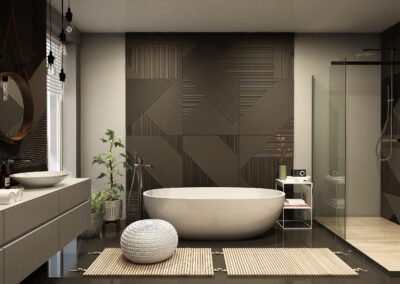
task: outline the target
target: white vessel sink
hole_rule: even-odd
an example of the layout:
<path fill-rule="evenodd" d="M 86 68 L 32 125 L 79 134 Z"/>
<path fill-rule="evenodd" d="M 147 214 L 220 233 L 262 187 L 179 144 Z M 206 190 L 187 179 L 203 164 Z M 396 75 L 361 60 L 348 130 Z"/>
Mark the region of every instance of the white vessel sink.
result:
<path fill-rule="evenodd" d="M 54 185 L 60 182 L 68 176 L 71 172 L 63 171 L 40 171 L 36 172 L 30 172 L 14 174 L 10 176 L 12 178 L 23 185 L 26 188 L 30 188 L 49 187 Z"/>

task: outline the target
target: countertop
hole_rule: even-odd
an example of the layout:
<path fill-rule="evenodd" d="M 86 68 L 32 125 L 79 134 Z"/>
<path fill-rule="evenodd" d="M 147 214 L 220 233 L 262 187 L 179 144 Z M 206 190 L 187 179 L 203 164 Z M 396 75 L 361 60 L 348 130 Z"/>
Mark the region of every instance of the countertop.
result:
<path fill-rule="evenodd" d="M 88 178 L 66 178 L 66 179 L 52 187 L 42 188 L 28 189 L 24 189 L 23 196 L 23 200 L 10 204 L 4 205 L 0 205 L 0 212 L 19 205 L 41 197 L 45 195 L 53 193 L 58 191 L 62 189 L 73 185 L 79 183 L 89 180 L 91 180 Z"/>

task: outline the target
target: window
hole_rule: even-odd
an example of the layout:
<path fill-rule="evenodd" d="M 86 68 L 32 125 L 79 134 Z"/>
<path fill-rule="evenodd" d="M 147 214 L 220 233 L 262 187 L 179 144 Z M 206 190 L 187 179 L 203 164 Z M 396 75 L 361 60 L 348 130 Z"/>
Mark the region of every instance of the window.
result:
<path fill-rule="evenodd" d="M 51 43 L 53 56 L 55 57 L 54 66 L 55 70 L 55 74 L 47 74 L 47 120 L 48 154 L 48 170 L 62 170 L 62 130 L 61 126 L 62 122 L 61 120 L 62 114 L 62 84 L 59 79 L 59 73 L 61 69 L 61 55 L 59 51 L 62 44 L 52 36 Z M 46 42 L 46 54 L 48 54 L 50 50 L 50 37 L 48 34 Z"/>

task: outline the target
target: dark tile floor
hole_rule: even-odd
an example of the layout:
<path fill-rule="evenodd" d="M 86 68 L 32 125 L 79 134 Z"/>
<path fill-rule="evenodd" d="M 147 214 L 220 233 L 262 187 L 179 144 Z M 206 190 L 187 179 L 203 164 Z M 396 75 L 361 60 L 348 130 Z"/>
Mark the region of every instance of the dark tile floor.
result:
<path fill-rule="evenodd" d="M 136 283 L 140 284 L 149 283 L 161 284 L 166 283 L 172 283 L 176 284 L 185 283 L 195 284 L 210 283 L 278 283 L 287 284 L 294 283 L 299 284 L 316 283 L 320 284 L 329 283 L 338 283 L 342 284 L 351 283 L 361 283 L 365 284 L 372 283 L 400 283 L 400 277 L 390 277 L 373 263 L 357 252 L 352 250 L 348 245 L 333 234 L 318 224 L 314 224 L 314 229 L 311 231 L 282 231 L 278 229 L 273 229 L 261 236 L 252 240 L 219 242 L 180 241 L 179 247 L 210 247 L 216 250 L 226 247 L 327 247 L 334 251 L 342 251 L 350 254 L 347 256 L 340 256 L 347 264 L 354 268 L 358 267 L 369 270 L 366 272 L 360 272 L 359 277 L 338 277 L 298 278 L 282 277 L 238 278 L 227 277 L 225 273 L 217 271 L 214 277 L 200 278 L 189 277 L 185 278 L 144 278 L 140 277 L 132 278 L 83 278 L 82 273 L 72 272 L 66 272 L 62 278 L 49 278 L 46 264 L 40 268 L 27 278 L 23 283 L 90 283 L 109 284 Z M 107 233 L 101 238 L 87 240 L 81 238 L 78 242 L 78 260 L 77 267 L 87 268 L 94 260 L 96 256 L 88 255 L 88 252 L 95 251 L 100 251 L 104 248 L 109 247 L 118 247 L 120 234 L 113 231 L 113 227 L 109 226 Z M 224 267 L 223 256 L 213 255 L 214 267 Z"/>

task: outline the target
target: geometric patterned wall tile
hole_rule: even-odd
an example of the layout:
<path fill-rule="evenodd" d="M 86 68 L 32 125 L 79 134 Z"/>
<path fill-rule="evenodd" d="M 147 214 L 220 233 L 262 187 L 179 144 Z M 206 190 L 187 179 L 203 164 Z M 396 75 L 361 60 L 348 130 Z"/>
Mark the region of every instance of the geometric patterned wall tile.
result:
<path fill-rule="evenodd" d="M 183 112 L 183 135 L 238 135 L 238 114 L 239 87 L 238 80 L 231 77 L 229 73 L 218 65 L 218 62 L 228 48 L 227 41 L 222 39 L 208 38 L 202 37 L 201 40 L 185 42 L 184 46 L 183 75 L 183 98 L 182 102 Z"/>
<path fill-rule="evenodd" d="M 128 127 L 134 122 L 150 107 L 158 100 L 162 97 L 165 92 L 170 88 L 172 84 L 169 80 L 165 79 L 126 79 L 126 114 L 127 120 L 126 124 Z"/>
<path fill-rule="evenodd" d="M 245 184 L 241 184 L 241 186 L 246 186 L 267 188 L 274 189 L 275 187 L 275 180 L 278 175 L 278 161 L 276 158 L 260 157 L 253 157 L 241 168 L 240 173 L 241 177 L 245 182 Z M 287 169 L 289 173 L 293 166 L 293 163 L 291 159 L 286 161 Z"/>
<path fill-rule="evenodd" d="M 0 88 L 0 112 L 1 116 L 0 123 L 0 130 L 4 133 L 9 136 L 14 136 L 19 129 L 22 123 L 23 113 L 23 109 L 10 95 L 8 101 L 3 101 L 3 90 L 4 89 Z"/>
<path fill-rule="evenodd" d="M 182 157 L 170 144 L 164 137 L 150 136 L 127 136 L 127 150 L 130 156 L 133 156 L 134 152 L 137 152 L 139 156 L 143 158 L 144 162 L 153 165 L 152 169 L 147 167 L 146 171 L 163 187 L 177 187 L 182 186 Z M 180 139 L 182 138 L 176 137 Z"/>
<path fill-rule="evenodd" d="M 153 169 L 146 170 L 145 188 L 173 186 L 241 186 L 272 187 L 277 171 L 277 142 L 274 135 L 279 134 L 286 136 L 287 147 L 293 147 L 293 35 L 214 34 L 158 35 L 127 34 L 126 48 L 127 52 L 127 148 L 129 153 L 135 150 L 148 162 L 154 165 Z M 137 204 L 127 204 L 133 213 L 137 208 Z M 292 157 L 288 157 L 287 163 L 289 170 L 292 165 Z M 134 199 L 127 203 L 135 203 Z"/>
<path fill-rule="evenodd" d="M 145 111 L 145 115 L 149 118 L 162 130 L 165 135 L 182 135 L 182 103 L 181 105 L 182 95 L 181 96 L 182 89 L 181 82 L 177 80 L 170 80 L 171 85 L 159 99 L 154 103 Z"/>
<path fill-rule="evenodd" d="M 183 151 L 204 173 L 208 177 L 218 186 L 238 186 L 238 155 L 230 149 L 218 136 L 183 136 Z M 183 168 L 183 172 L 184 176 L 191 175 L 190 169 Z"/>
<path fill-rule="evenodd" d="M 144 79 L 182 79 L 182 45 L 180 41 L 162 40 L 163 39 L 153 40 L 150 38 L 141 40 L 140 38 L 130 37 L 128 35 L 126 46 L 127 46 L 126 53 L 127 60 L 126 69 L 127 78 Z"/>
<path fill-rule="evenodd" d="M 281 79 L 268 91 L 268 93 L 259 100 L 256 105 L 249 109 L 245 115 L 240 118 L 240 135 L 273 135 L 280 129 L 290 122 L 293 117 L 294 106 L 293 93 L 293 79 Z"/>
<path fill-rule="evenodd" d="M 234 124 L 228 119 L 212 104 L 207 100 L 203 100 L 188 114 L 183 117 L 183 134 L 186 135 L 239 135 L 239 123 L 238 119 Z"/>
<path fill-rule="evenodd" d="M 47 133 L 46 100 L 47 96 L 46 91 L 46 70 L 45 66 L 46 50 L 46 1 L 42 0 L 22 1 L 24 0 L 16 0 L 14 1 L 5 1 L 0 11 L 0 21 L 4 24 L 0 26 L 0 37 L 3 45 L 1 50 L 0 69 L 2 71 L 18 73 L 20 75 L 26 76 L 33 96 L 33 102 L 34 106 L 32 127 L 28 134 L 22 142 L 16 145 L 11 145 L 0 141 L 0 160 L 12 157 L 19 157 L 32 159 L 33 163 L 19 163 L 14 165 L 13 171 L 24 171 L 47 170 Z M 0 129 L 8 135 L 14 135 L 21 125 L 23 114 L 23 104 L 20 92 L 10 79 L 9 86 L 11 93 L 8 101 L 2 102 L 3 93 L 0 89 Z M 15 30 L 12 25 L 5 24 L 9 20 L 12 14 L 15 18 Z"/>

